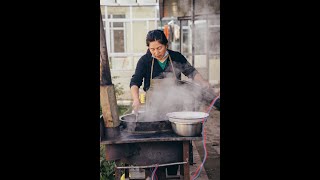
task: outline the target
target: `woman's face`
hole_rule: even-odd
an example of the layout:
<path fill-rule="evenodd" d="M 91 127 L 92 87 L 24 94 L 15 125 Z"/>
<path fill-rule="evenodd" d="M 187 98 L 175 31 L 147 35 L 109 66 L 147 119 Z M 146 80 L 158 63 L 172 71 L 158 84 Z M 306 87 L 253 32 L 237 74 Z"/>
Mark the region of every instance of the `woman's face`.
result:
<path fill-rule="evenodd" d="M 154 42 L 150 42 L 149 45 L 149 49 L 153 56 L 158 59 L 161 60 L 163 56 L 164 56 L 167 49 L 167 46 L 162 44 L 157 41 L 152 41 Z"/>

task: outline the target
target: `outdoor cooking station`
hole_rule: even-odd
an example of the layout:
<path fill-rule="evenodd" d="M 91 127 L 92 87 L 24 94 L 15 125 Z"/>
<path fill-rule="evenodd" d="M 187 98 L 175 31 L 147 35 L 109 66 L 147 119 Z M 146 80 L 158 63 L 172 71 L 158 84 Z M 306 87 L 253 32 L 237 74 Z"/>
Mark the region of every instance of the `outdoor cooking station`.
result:
<path fill-rule="evenodd" d="M 120 129 L 118 136 L 111 137 L 107 137 L 100 142 L 106 145 L 106 159 L 116 159 L 117 165 L 121 162 L 125 162 L 128 168 L 133 167 L 131 168 L 138 167 L 137 169 L 147 168 L 148 169 L 157 165 L 159 166 L 157 173 L 158 179 L 166 179 L 166 174 L 163 167 L 174 165 L 180 165 L 180 177 L 177 179 L 189 180 L 190 178 L 189 165 L 193 162 L 192 158 L 192 154 L 193 153 L 189 154 L 190 150 L 190 141 L 202 140 L 202 136 L 194 137 L 184 137 L 176 135 L 174 132 L 165 132 L 153 134 L 145 133 L 131 133 Z M 122 168 L 116 167 L 119 168 L 116 172 L 116 180 L 120 179 L 119 170 Z"/>
<path fill-rule="evenodd" d="M 100 11 L 100 98 L 103 116 L 100 117 L 100 144 L 106 146 L 106 160 L 115 160 L 116 164 L 116 174 L 115 179 L 120 180 L 121 175 L 120 170 L 126 169 L 126 174 L 129 172 L 131 176 L 130 179 L 144 179 L 151 174 L 150 168 L 156 168 L 156 175 L 158 180 L 173 179 L 177 179 L 190 180 L 190 164 L 193 164 L 192 141 L 199 141 L 204 139 L 201 135 L 194 136 L 180 136 L 173 132 L 173 128 L 168 120 L 160 120 L 156 118 L 156 125 L 152 122 L 145 122 L 140 125 L 134 127 L 133 130 L 130 124 L 135 121 L 127 121 L 127 125 L 124 121 L 120 123 L 117 111 L 117 103 L 115 95 L 114 85 L 112 83 L 111 77 L 104 31 L 103 26 L 102 17 Z M 180 167 L 178 176 L 167 176 L 166 168 L 178 165 Z M 190 87 L 194 88 L 193 90 L 198 87 L 191 84 Z M 155 118 L 152 116 L 148 116 L 147 119 Z M 137 120 L 135 123 L 139 123 Z"/>

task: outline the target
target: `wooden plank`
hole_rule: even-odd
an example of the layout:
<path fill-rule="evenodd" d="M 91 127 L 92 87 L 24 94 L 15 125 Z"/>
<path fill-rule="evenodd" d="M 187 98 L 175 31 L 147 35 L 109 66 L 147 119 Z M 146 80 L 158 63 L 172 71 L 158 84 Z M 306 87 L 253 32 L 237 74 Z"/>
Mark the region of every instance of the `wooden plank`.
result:
<path fill-rule="evenodd" d="M 106 127 L 118 127 L 120 124 L 118 113 L 117 104 L 114 87 L 114 85 L 110 85 L 106 86 L 100 86 L 100 101 L 102 109 L 103 119 L 104 117 L 104 122 Z"/>
<path fill-rule="evenodd" d="M 101 10 L 100 11 L 100 100 L 102 111 L 103 117 L 105 124 L 106 127 L 117 127 L 120 125 L 118 113 L 117 104 L 115 93 L 114 86 L 112 83 L 110 70 L 108 58 L 106 42 L 102 19 Z"/>

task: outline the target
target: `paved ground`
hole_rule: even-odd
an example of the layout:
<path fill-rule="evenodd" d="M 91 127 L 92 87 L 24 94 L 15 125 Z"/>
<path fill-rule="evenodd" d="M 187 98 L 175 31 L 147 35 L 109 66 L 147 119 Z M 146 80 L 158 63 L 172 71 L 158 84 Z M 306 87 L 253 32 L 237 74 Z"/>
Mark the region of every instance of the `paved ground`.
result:
<path fill-rule="evenodd" d="M 190 178 L 194 177 L 193 176 L 196 172 L 196 171 L 201 164 L 203 160 L 203 158 L 201 158 L 199 153 L 195 144 L 195 141 L 193 141 L 193 161 L 194 165 L 190 166 Z M 200 174 L 196 180 L 207 180 L 209 179 L 207 175 L 205 167 L 203 167 L 200 173 Z"/>
<path fill-rule="evenodd" d="M 209 180 L 220 180 L 220 111 L 218 111 L 214 109 L 212 109 L 210 113 L 210 115 L 206 123 L 205 124 L 206 138 L 207 158 L 204 165 L 205 170 Z M 202 141 L 194 141 L 194 145 L 195 144 L 199 154 L 201 158 L 201 163 L 203 160 L 204 154 L 204 150 Z"/>

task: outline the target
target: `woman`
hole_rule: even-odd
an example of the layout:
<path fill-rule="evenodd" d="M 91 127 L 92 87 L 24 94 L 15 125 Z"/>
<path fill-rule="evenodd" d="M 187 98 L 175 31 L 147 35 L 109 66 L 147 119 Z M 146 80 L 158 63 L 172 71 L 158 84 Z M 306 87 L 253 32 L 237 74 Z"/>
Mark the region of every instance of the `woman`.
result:
<path fill-rule="evenodd" d="M 131 79 L 130 86 L 133 102 L 132 106 L 135 112 L 137 112 L 140 105 L 139 94 L 139 89 L 143 81 L 144 83 L 143 91 L 147 92 L 146 97 L 146 106 L 147 108 L 151 98 L 156 107 L 154 108 L 161 111 L 163 115 L 170 107 L 166 105 L 166 108 L 161 108 L 161 103 L 169 103 L 165 101 L 167 94 L 165 93 L 170 93 L 170 89 L 167 83 L 163 83 L 164 79 L 171 80 L 181 80 L 181 73 L 182 73 L 189 78 L 191 78 L 200 84 L 202 87 L 209 88 L 209 83 L 205 81 L 198 71 L 193 67 L 181 53 L 174 51 L 168 49 L 168 41 L 163 31 L 159 30 L 153 30 L 149 31 L 146 37 L 146 44 L 148 47 L 146 54 L 141 57 L 138 62 L 136 68 L 135 72 Z M 174 166 L 170 166 L 167 170 L 169 175 L 176 175 L 177 173 L 178 165 Z M 158 116 L 154 114 L 148 117 L 150 118 Z M 149 96 L 153 92 L 157 96 Z M 153 109 L 149 107 L 148 112 L 149 113 Z M 161 94 L 155 92 L 165 92 Z M 175 93 L 177 94 L 181 92 Z"/>
<path fill-rule="evenodd" d="M 144 80 L 144 86 L 143 88 L 146 93 L 150 88 L 150 83 L 152 88 L 156 84 L 157 80 L 165 78 L 172 78 L 177 80 L 181 80 L 181 73 L 182 73 L 189 78 L 191 78 L 200 84 L 202 87 L 209 88 L 209 84 L 200 74 L 187 60 L 181 53 L 175 51 L 169 50 L 167 45 L 168 41 L 163 31 L 159 30 L 153 30 L 149 31 L 146 37 L 146 44 L 148 47 L 146 54 L 141 57 L 138 62 L 136 68 L 135 72 L 131 79 L 130 86 L 132 96 L 133 100 L 133 104 L 132 104 L 134 111 L 137 111 L 140 105 L 139 94 L 139 89 Z M 148 95 L 147 100 L 148 102 Z"/>

